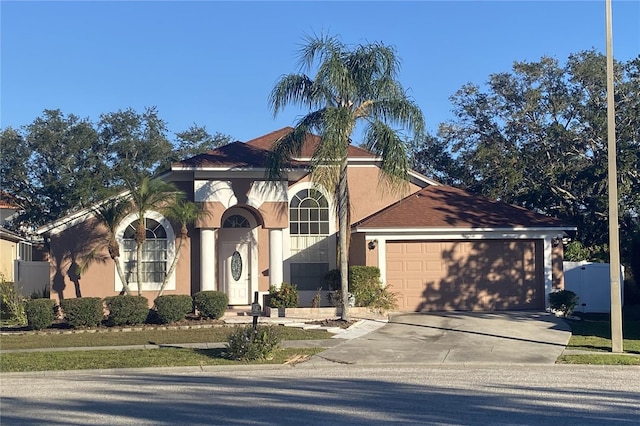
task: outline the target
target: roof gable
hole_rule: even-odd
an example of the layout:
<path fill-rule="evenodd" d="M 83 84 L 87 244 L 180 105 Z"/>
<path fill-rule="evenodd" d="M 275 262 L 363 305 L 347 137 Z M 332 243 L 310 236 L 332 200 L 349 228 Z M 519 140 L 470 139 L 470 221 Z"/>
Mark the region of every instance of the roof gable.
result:
<path fill-rule="evenodd" d="M 474 195 L 459 189 L 444 185 L 428 186 L 413 194 L 362 220 L 354 225 L 359 229 L 376 228 L 456 228 L 475 229 L 528 228 L 550 228 L 573 229 L 576 228 L 558 219 L 540 214 L 520 207 Z"/>
<path fill-rule="evenodd" d="M 246 144 L 266 150 L 271 150 L 271 148 L 276 141 L 292 132 L 294 129 L 291 127 L 286 127 L 281 129 L 260 137 L 247 141 Z M 301 160 L 306 159 L 310 159 L 313 155 L 321 140 L 319 136 L 309 133 L 306 136 L 304 145 L 300 154 L 296 159 Z M 348 147 L 348 157 L 353 159 L 357 158 L 373 160 L 377 158 L 374 154 L 364 149 L 351 145 Z"/>

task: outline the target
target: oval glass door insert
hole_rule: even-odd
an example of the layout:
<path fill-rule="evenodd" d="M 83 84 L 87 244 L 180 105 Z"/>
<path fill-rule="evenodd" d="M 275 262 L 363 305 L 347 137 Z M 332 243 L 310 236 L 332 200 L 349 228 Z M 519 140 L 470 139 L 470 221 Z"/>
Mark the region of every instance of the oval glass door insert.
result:
<path fill-rule="evenodd" d="M 236 251 L 232 254 L 231 259 L 231 271 L 232 277 L 235 281 L 239 281 L 240 278 L 242 273 L 242 266 L 243 268 L 241 254 L 237 251 Z"/>

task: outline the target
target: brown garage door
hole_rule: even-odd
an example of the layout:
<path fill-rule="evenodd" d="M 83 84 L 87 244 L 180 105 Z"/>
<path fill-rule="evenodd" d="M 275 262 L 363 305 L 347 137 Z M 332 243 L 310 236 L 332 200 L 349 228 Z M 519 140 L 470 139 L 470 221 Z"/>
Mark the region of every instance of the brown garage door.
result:
<path fill-rule="evenodd" d="M 391 290 L 398 295 L 399 309 L 405 311 L 427 311 L 472 310 L 476 311 L 544 309 L 544 289 L 542 251 L 541 243 L 531 240 L 485 240 L 481 241 L 448 241 L 444 242 L 400 241 L 386 242 L 386 278 Z"/>

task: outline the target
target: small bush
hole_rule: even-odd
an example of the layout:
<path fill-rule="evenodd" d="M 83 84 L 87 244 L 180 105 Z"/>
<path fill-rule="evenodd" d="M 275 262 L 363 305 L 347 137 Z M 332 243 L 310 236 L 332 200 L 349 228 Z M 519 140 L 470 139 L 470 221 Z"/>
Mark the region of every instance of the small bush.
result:
<path fill-rule="evenodd" d="M 0 319 L 13 321 L 19 324 L 24 324 L 27 320 L 25 313 L 24 298 L 20 289 L 14 283 L 5 281 L 3 274 L 0 274 Z"/>
<path fill-rule="evenodd" d="M 279 347 L 281 339 L 277 326 L 259 326 L 254 330 L 253 326 L 238 326 L 230 333 L 226 347 L 227 351 L 227 357 L 232 360 L 245 361 L 268 359 L 272 359 L 274 353 Z"/>
<path fill-rule="evenodd" d="M 50 299 L 33 299 L 31 300 L 26 300 L 24 306 L 28 326 L 32 329 L 39 330 L 49 327 L 54 322 L 54 313 L 55 301 Z"/>
<path fill-rule="evenodd" d="M 192 312 L 193 308 L 193 302 L 191 296 L 187 295 L 164 295 L 155 299 L 154 303 L 158 321 L 163 324 L 176 322 L 185 318 L 186 314 Z"/>
<path fill-rule="evenodd" d="M 50 287 L 49 285 L 45 285 L 39 290 L 33 290 L 30 296 L 31 299 L 46 298 L 46 299 L 50 298 Z"/>
<path fill-rule="evenodd" d="M 84 298 L 66 299 L 62 300 L 60 304 L 65 316 L 67 322 L 72 328 L 85 327 L 91 327 L 99 325 L 102 321 L 104 317 L 102 298 L 93 297 L 86 297 Z"/>
<path fill-rule="evenodd" d="M 144 324 L 149 314 L 148 299 L 142 296 L 120 295 L 106 298 L 105 303 L 109 313 L 107 317 L 107 325 L 112 326 Z"/>
<path fill-rule="evenodd" d="M 224 314 L 228 306 L 228 295 L 222 292 L 216 291 L 203 291 L 193 294 L 193 302 L 194 306 L 202 317 L 217 319 L 221 318 Z"/>
<path fill-rule="evenodd" d="M 298 292 L 297 288 L 295 284 L 282 283 L 279 289 L 274 286 L 273 285 L 269 287 L 270 306 L 274 308 L 290 308 L 298 306 Z"/>
<path fill-rule="evenodd" d="M 386 310 L 392 310 L 397 308 L 397 302 L 395 293 L 390 292 L 387 288 L 382 286 L 379 268 L 370 266 L 351 266 L 349 269 L 349 292 L 355 299 L 355 306 Z M 327 282 L 337 286 L 337 290 L 329 294 L 329 301 L 335 306 L 341 305 L 340 278 L 340 271 L 336 269 L 328 272 L 325 278 Z"/>
<path fill-rule="evenodd" d="M 551 310 L 556 311 L 562 312 L 563 316 L 566 317 L 572 313 L 574 309 L 578 302 L 578 296 L 573 292 L 569 290 L 559 290 L 550 293 L 548 297 L 549 303 Z"/>
<path fill-rule="evenodd" d="M 341 275 L 339 269 L 333 269 L 326 273 L 324 278 L 327 285 L 329 291 L 337 291 L 341 289 Z"/>

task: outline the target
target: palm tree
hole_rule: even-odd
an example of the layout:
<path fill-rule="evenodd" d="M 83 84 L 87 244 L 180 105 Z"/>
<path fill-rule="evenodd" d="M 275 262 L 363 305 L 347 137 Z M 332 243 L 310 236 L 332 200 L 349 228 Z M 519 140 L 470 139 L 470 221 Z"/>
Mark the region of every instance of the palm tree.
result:
<path fill-rule="evenodd" d="M 393 188 L 405 185 L 408 175 L 408 156 L 399 131 L 391 126 L 398 126 L 418 136 L 424 131 L 423 115 L 417 104 L 408 97 L 396 78 L 399 68 L 399 62 L 394 48 L 378 43 L 358 45 L 350 49 L 337 38 L 322 35 L 305 37 L 305 43 L 299 53 L 300 73 L 285 75 L 277 82 L 270 95 L 269 102 L 275 117 L 289 103 L 311 111 L 297 122 L 292 132 L 274 143 L 267 165 L 269 179 L 281 179 L 284 167 L 292 157 L 300 155 L 307 133 L 316 133 L 322 138 L 311 159 L 312 180 L 332 191 L 337 208 L 339 227 L 339 243 L 342 303 L 342 319 L 349 320 L 348 301 L 348 250 L 350 235 L 350 202 L 347 182 L 348 148 L 351 142 L 351 136 L 358 124 L 364 124 L 364 146 L 381 157 L 381 168 L 383 180 Z M 306 74 L 315 69 L 316 73 L 314 80 Z"/>
<path fill-rule="evenodd" d="M 135 237 L 136 245 L 136 277 L 137 281 L 138 295 L 141 295 L 142 279 L 142 253 L 143 245 L 146 239 L 146 230 L 145 215 L 148 211 L 155 210 L 161 210 L 176 202 L 179 192 L 175 186 L 159 179 L 154 179 L 147 177 L 143 177 L 140 182 L 139 185 L 135 186 L 129 183 L 130 192 L 130 196 L 134 211 L 138 214 Z"/>
<path fill-rule="evenodd" d="M 168 282 L 169 278 L 175 270 L 182 248 L 188 236 L 188 230 L 187 226 L 194 223 L 209 213 L 203 209 L 198 204 L 178 198 L 175 202 L 168 205 L 163 211 L 167 216 L 180 224 L 181 228 L 176 252 L 170 267 L 157 294 L 156 298 L 161 296 Z"/>
<path fill-rule="evenodd" d="M 126 215 L 131 207 L 131 204 L 128 198 L 116 198 L 110 199 L 94 208 L 94 213 L 99 220 L 106 226 L 108 234 L 108 247 L 109 255 L 114 262 L 121 282 L 127 295 L 131 295 L 131 291 L 128 283 L 126 279 L 119 260 L 120 254 L 120 247 L 116 237 L 116 230 L 122 220 Z"/>

